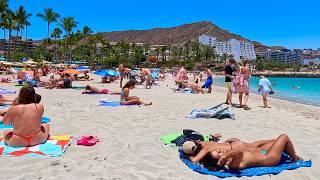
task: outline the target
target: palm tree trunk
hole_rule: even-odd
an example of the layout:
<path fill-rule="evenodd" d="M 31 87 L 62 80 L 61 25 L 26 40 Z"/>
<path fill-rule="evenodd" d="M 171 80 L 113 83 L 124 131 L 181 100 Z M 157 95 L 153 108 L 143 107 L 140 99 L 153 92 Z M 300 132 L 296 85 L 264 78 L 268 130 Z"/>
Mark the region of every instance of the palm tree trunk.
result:
<path fill-rule="evenodd" d="M 9 46 L 8 55 L 9 60 L 11 60 L 11 34 L 12 30 L 10 28 L 9 30 L 9 44 L 8 42 Z"/>

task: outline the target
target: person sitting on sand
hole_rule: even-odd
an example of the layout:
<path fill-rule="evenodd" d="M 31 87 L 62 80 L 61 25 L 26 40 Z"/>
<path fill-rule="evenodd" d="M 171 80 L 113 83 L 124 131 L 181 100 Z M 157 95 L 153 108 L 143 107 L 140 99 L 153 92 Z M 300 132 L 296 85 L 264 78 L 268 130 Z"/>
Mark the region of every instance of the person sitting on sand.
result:
<path fill-rule="evenodd" d="M 189 155 L 190 160 L 195 163 L 202 161 L 205 157 L 208 161 L 208 159 L 220 167 L 226 166 L 233 170 L 239 170 L 252 167 L 262 167 L 275 166 L 279 164 L 283 152 L 284 153 L 288 154 L 291 158 L 293 162 L 301 158 L 297 156 L 292 143 L 288 136 L 282 133 L 276 140 L 262 141 L 256 144 L 257 145 L 259 144 L 259 146 L 244 146 L 245 145 L 236 146 L 231 141 L 229 145 L 230 149 L 226 150 L 217 148 L 209 144 L 213 142 L 207 142 L 207 144 L 199 144 L 194 147 L 191 141 L 187 141 L 184 145 L 184 152 Z M 194 156 L 190 154 L 195 154 Z"/>
<path fill-rule="evenodd" d="M 30 86 L 26 86 L 21 88 L 18 99 L 18 105 L 12 106 L 5 115 L 2 121 L 5 124 L 13 124 L 14 128 L 13 130 L 8 130 L 4 132 L 5 143 L 10 146 L 15 147 L 28 147 L 37 145 L 46 142 L 49 136 L 49 124 L 41 124 L 42 116 L 44 112 L 44 108 L 43 105 L 35 103 L 36 99 L 36 94 L 34 88 Z"/>
<path fill-rule="evenodd" d="M 270 106 L 268 106 L 267 96 L 271 91 L 272 93 L 272 87 L 270 82 L 265 76 L 261 76 L 259 82 L 259 92 L 261 92 L 263 99 L 264 108 L 270 108 Z"/>
<path fill-rule="evenodd" d="M 210 69 L 208 67 L 206 70 L 207 78 L 204 84 L 201 88 L 204 88 L 209 90 L 206 92 L 211 93 L 212 89 L 213 80 L 212 75 L 212 73 Z"/>
<path fill-rule="evenodd" d="M 135 81 L 131 80 L 129 80 L 122 89 L 122 90 L 120 94 L 120 104 L 123 105 L 146 105 L 144 106 L 152 105 L 152 102 L 148 103 L 146 103 L 140 100 L 138 97 L 134 96 L 130 97 L 129 94 L 130 90 L 134 88 L 135 86 Z"/>
<path fill-rule="evenodd" d="M 65 75 L 64 73 L 63 79 L 63 83 L 59 85 L 59 88 L 65 89 L 70 88 L 72 88 L 72 82 L 71 77 L 67 72 Z"/>

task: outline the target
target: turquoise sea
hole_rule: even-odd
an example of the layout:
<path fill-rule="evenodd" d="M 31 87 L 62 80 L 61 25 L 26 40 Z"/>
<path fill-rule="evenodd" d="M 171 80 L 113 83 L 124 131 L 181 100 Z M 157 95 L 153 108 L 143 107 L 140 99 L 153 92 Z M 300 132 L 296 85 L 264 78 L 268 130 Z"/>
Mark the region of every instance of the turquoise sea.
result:
<path fill-rule="evenodd" d="M 273 89 L 275 93 L 275 94 L 270 96 L 277 98 L 291 101 L 301 103 L 317 106 L 320 106 L 320 78 L 284 78 L 274 77 L 270 77 L 268 78 L 273 85 Z M 259 78 L 257 77 L 252 77 L 250 80 L 250 88 L 251 92 L 256 93 L 258 93 L 258 86 Z M 220 86 L 225 86 L 224 83 L 224 78 L 222 77 L 215 77 L 214 80 L 214 84 Z"/>

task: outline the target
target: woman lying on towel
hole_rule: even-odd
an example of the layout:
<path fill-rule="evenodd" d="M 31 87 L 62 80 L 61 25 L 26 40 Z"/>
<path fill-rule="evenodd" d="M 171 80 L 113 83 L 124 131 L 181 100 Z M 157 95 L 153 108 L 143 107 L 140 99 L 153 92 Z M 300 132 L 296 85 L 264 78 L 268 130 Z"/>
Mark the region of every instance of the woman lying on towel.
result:
<path fill-rule="evenodd" d="M 197 94 L 201 93 L 203 94 L 205 93 L 204 89 L 203 89 L 198 85 L 195 83 L 194 83 L 178 82 L 178 86 L 180 90 L 181 89 L 190 88 L 192 93 Z"/>
<path fill-rule="evenodd" d="M 148 103 L 146 103 L 140 100 L 138 97 L 134 96 L 130 97 L 129 94 L 130 90 L 134 88 L 135 86 L 135 81 L 133 80 L 129 80 L 131 81 L 128 81 L 122 89 L 122 90 L 120 94 L 121 95 L 120 100 L 120 104 L 123 105 L 146 105 L 144 106 L 152 105 L 152 102 Z"/>
<path fill-rule="evenodd" d="M 121 94 L 118 92 L 112 92 L 107 89 L 99 89 L 93 86 L 91 86 L 87 85 L 86 88 L 86 90 L 81 94 L 111 94 L 115 95 L 116 94 Z"/>
<path fill-rule="evenodd" d="M 8 145 L 14 147 L 28 147 L 37 145 L 46 142 L 49 136 L 49 124 L 41 124 L 41 119 L 44 112 L 44 108 L 42 104 L 37 104 L 36 101 L 40 101 L 39 96 L 37 96 L 33 87 L 29 86 L 26 86 L 21 88 L 18 99 L 17 97 L 18 104 L 11 107 L 5 115 L 2 121 L 5 124 L 13 124 L 14 128 L 13 130 L 8 130 L 4 132 L 5 142 Z"/>
<path fill-rule="evenodd" d="M 186 154 L 197 154 L 194 156 L 189 156 L 190 160 L 195 163 L 209 158 L 212 163 L 219 167 L 226 167 L 235 170 L 239 170 L 252 167 L 264 167 L 275 166 L 279 164 L 283 152 L 284 153 L 288 154 L 291 158 L 293 162 L 301 159 L 296 153 L 293 145 L 291 141 L 287 135 L 281 135 L 275 140 L 256 142 L 256 145 L 260 146 L 251 145 L 247 146 L 233 146 L 233 142 L 229 144 L 230 148 L 229 150 L 214 148 L 212 146 L 203 144 L 199 144 L 193 147 L 191 142 L 189 141 L 185 143 L 183 149 Z"/>

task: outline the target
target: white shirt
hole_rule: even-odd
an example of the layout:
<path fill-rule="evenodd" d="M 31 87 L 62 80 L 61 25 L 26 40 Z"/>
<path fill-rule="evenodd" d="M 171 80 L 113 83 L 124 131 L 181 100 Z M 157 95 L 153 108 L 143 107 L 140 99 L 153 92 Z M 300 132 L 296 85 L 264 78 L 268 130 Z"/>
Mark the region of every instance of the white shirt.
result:
<path fill-rule="evenodd" d="M 270 90 L 270 88 L 269 88 L 271 85 L 270 81 L 266 78 L 262 78 L 261 80 L 260 78 L 259 85 L 260 87 L 261 85 L 263 89 L 261 89 L 265 92 L 269 92 Z"/>

